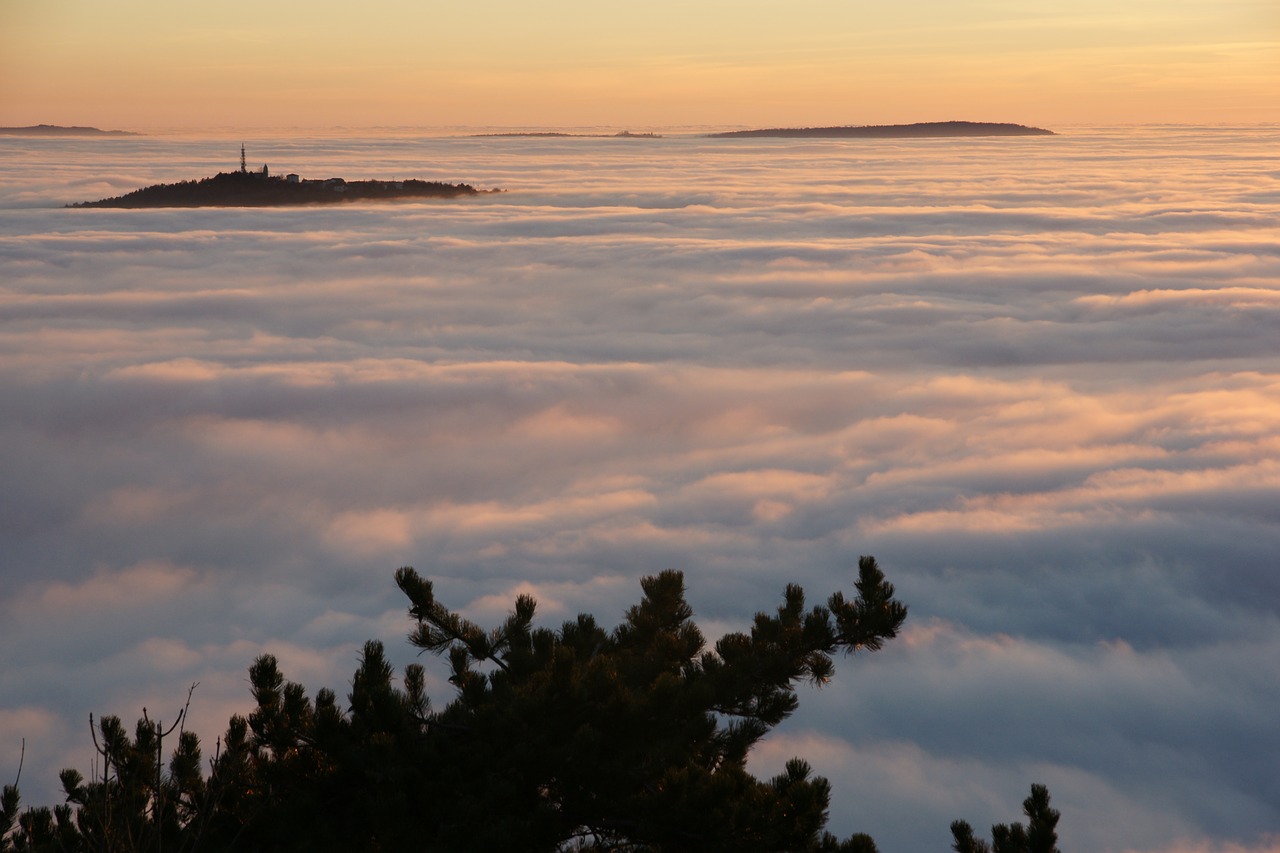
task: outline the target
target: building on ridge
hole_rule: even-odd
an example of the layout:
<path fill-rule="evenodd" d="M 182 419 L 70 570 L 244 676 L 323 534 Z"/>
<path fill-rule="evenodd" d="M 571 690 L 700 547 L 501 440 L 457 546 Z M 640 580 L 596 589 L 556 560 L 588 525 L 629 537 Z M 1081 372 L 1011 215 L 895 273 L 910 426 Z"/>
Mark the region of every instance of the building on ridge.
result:
<path fill-rule="evenodd" d="M 265 179 L 269 178 L 269 171 L 268 167 L 265 163 L 260 172 L 256 171 L 252 173 L 248 173 L 246 159 L 246 149 L 242 142 L 240 157 L 240 174 L 250 174 L 256 178 Z"/>

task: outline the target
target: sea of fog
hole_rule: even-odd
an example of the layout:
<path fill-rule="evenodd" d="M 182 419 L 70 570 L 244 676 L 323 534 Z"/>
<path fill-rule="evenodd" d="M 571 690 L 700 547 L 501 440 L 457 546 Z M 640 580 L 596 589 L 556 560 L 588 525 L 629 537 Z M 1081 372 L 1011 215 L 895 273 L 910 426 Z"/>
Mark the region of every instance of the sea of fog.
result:
<path fill-rule="evenodd" d="M 399 666 L 414 659 L 393 569 L 410 564 L 435 580 L 442 600 L 479 620 L 498 620 L 519 592 L 534 593 L 545 625 L 587 610 L 616 625 L 647 574 L 678 567 L 706 635 L 739 629 L 796 581 L 817 601 L 850 585 L 859 554 L 874 554 L 911 609 L 906 632 L 878 654 L 842 659 L 828 687 L 801 689 L 801 710 L 752 757 L 762 776 L 800 754 L 832 781 L 831 829 L 872 833 L 885 853 L 947 849 L 951 820 L 1013 821 L 1031 782 L 1045 782 L 1062 813 L 1062 848 L 1083 851 L 1259 851 L 1280 848 L 1280 394 L 1280 127 L 1065 128 L 1058 137 L 951 140 L 476 138 L 431 134 L 290 133 L 0 141 L 0 780 L 13 781 L 25 738 L 25 801 L 55 803 L 58 767 L 90 768 L 89 713 L 172 719 L 195 681 L 191 723 L 210 747 L 232 713 L 251 707 L 245 669 L 259 653 L 276 653 L 288 678 L 344 694 L 364 639 L 383 638 Z M 251 167 L 318 178 L 426 178 L 505 190 L 465 200 L 299 209 L 76 210 L 61 205 L 237 168 L 242 141 Z M 435 668 L 430 693 L 442 705 L 452 690 Z"/>

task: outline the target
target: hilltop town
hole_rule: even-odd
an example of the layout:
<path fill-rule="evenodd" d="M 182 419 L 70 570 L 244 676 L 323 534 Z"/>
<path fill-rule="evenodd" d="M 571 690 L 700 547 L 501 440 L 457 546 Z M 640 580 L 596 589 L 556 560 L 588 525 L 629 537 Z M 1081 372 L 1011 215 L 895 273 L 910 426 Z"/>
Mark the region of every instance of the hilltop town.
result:
<path fill-rule="evenodd" d="M 361 201 L 388 201 L 404 199 L 447 198 L 477 195 L 480 191 L 467 183 L 454 184 L 416 180 L 371 180 L 349 181 L 342 178 L 304 179 L 295 173 L 272 175 L 267 165 L 252 171 L 247 168 L 245 150 L 242 145 L 239 169 L 202 179 L 150 186 L 116 197 L 70 205 L 80 208 L 252 207 L 311 205 Z"/>

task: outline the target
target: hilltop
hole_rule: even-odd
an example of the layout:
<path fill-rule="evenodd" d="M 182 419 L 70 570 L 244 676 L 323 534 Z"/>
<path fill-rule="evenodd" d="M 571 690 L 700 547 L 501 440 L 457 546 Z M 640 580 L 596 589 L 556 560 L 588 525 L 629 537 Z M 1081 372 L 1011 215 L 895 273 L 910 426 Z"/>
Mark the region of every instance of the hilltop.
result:
<path fill-rule="evenodd" d="M 341 178 L 321 180 L 302 180 L 293 174 L 286 178 L 269 176 L 264 172 L 241 172 L 220 173 L 212 177 L 169 184 L 160 184 L 139 189 L 122 196 L 74 204 L 69 207 L 110 208 L 158 208 L 299 206 L 360 201 L 385 201 L 415 198 L 452 198 L 479 194 L 478 190 L 467 184 L 453 184 L 415 180 L 391 181 L 347 181 Z"/>
<path fill-rule="evenodd" d="M 472 138 L 492 138 L 515 137 L 522 138 L 526 137 L 539 138 L 611 138 L 634 139 L 659 139 L 663 137 L 659 134 L 648 132 L 634 132 L 625 130 L 611 134 L 604 134 L 574 133 L 558 131 L 519 131 L 472 134 Z"/>
<path fill-rule="evenodd" d="M 139 136 L 142 134 L 119 130 L 102 130 L 94 127 L 74 126 L 61 126 L 42 124 L 39 125 L 20 127 L 0 127 L 0 135 L 19 136 Z"/>
<path fill-rule="evenodd" d="M 949 137 L 1030 136 L 1055 135 L 1053 131 L 1011 123 L 995 123 L 960 121 L 947 121 L 893 125 L 845 126 L 759 129 L 723 132 L 708 134 L 709 138 L 766 137 L 789 138 L 926 138 Z"/>

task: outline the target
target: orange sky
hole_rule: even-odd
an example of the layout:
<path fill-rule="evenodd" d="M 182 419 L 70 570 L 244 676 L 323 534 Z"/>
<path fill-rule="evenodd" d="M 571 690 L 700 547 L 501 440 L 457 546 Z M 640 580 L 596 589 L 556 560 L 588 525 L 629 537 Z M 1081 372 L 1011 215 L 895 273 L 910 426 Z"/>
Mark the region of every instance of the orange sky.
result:
<path fill-rule="evenodd" d="M 125 127 L 560 125 L 644 126 L 869 123 L 950 119 L 1005 120 L 1047 125 L 1138 122 L 1263 122 L 1280 120 L 1280 12 L 1274 0 L 1085 0 L 1069 4 L 1024 0 L 901 0 L 893 4 L 828 0 L 652 0 L 642 5 L 605 0 L 546 0 L 537 4 L 500 0 L 442 8 L 437 4 L 384 0 L 363 4 L 286 0 L 263 4 L 237 0 L 197 6 L 152 0 L 0 0 L 0 124 L 54 123 Z"/>

